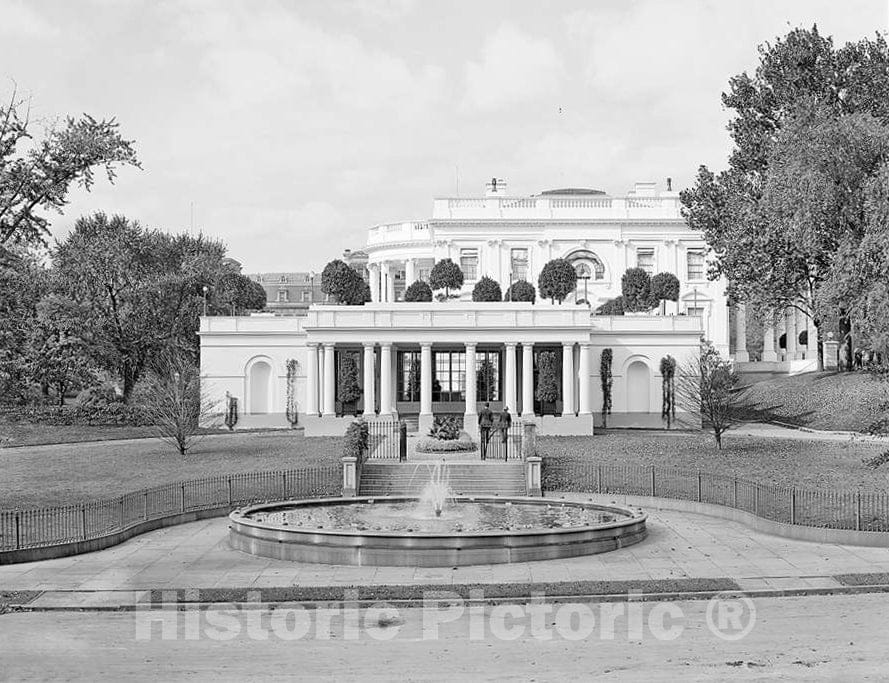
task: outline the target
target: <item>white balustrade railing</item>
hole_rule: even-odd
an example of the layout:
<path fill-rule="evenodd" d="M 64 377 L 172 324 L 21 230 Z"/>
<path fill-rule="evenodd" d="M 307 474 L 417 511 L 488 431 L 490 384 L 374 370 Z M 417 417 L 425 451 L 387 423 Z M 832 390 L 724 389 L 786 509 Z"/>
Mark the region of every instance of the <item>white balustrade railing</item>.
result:
<path fill-rule="evenodd" d="M 520 218 L 537 219 L 542 218 L 587 220 L 649 220 L 654 219 L 681 220 L 681 205 L 678 197 L 593 197 L 577 196 L 561 197 L 542 196 L 536 197 L 439 198 L 433 201 L 433 219 L 475 219 Z"/>

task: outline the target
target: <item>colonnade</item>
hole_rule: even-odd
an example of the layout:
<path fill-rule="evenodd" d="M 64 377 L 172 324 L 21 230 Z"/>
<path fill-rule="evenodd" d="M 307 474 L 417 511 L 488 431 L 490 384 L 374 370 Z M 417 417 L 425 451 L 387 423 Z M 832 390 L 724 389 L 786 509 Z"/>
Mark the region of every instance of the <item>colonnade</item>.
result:
<path fill-rule="evenodd" d="M 789 308 L 772 320 L 767 320 L 764 324 L 762 361 L 771 362 L 783 360 L 793 360 L 814 359 L 817 352 L 817 330 L 811 318 L 795 308 Z M 750 359 L 746 344 L 746 308 L 744 304 L 736 304 L 734 322 L 735 350 L 734 357 L 736 361 L 745 362 Z M 804 329 L 807 333 L 807 344 L 800 343 L 799 338 Z M 782 334 L 786 336 L 785 350 L 780 349 L 779 340 Z"/>
<path fill-rule="evenodd" d="M 363 379 L 364 415 L 376 415 L 376 390 L 379 386 L 379 415 L 384 417 L 396 414 L 395 393 L 394 343 L 389 342 L 363 342 Z M 533 343 L 505 342 L 503 346 L 503 381 L 501 395 L 502 402 L 514 414 L 518 414 L 518 390 L 520 382 L 522 415 L 532 415 L 535 397 L 534 376 Z M 336 411 L 335 396 L 336 368 L 334 343 L 308 342 L 306 411 L 310 415 L 334 416 Z M 590 343 L 579 342 L 579 363 L 575 363 L 575 343 L 563 342 L 562 347 L 562 415 L 591 415 L 592 409 L 591 365 L 592 355 Z M 433 412 L 433 351 L 431 342 L 420 342 L 420 416 L 431 416 Z M 477 416 L 476 363 L 477 342 L 465 342 L 464 417 L 469 418 Z M 521 379 L 518 375 L 517 346 L 522 348 Z M 378 345 L 379 349 L 378 363 L 376 351 Z"/>

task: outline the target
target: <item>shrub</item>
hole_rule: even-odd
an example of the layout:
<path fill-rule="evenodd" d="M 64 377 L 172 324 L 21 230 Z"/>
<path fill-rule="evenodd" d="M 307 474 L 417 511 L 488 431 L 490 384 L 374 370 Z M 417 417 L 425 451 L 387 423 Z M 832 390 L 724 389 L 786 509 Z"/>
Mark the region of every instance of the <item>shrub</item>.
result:
<path fill-rule="evenodd" d="M 553 403 L 558 400 L 559 394 L 559 379 L 557 365 L 557 357 L 555 352 L 549 351 L 544 351 L 537 354 L 538 376 L 536 391 L 536 400 L 546 403 Z"/>
<path fill-rule="evenodd" d="M 617 297 L 609 300 L 600 305 L 594 312 L 598 315 L 608 315 L 613 316 L 624 315 L 625 309 L 624 304 L 624 300 L 622 296 Z"/>
<path fill-rule="evenodd" d="M 367 449 L 369 440 L 369 426 L 365 420 L 358 418 L 350 423 L 345 433 L 343 443 L 343 457 L 353 457 L 360 460 L 363 456 Z"/>
<path fill-rule="evenodd" d="M 565 259 L 553 259 L 544 265 L 538 279 L 538 289 L 542 297 L 549 298 L 553 301 L 558 300 L 560 304 L 568 294 L 576 288 L 577 274 L 570 262 Z"/>
<path fill-rule="evenodd" d="M 432 291 L 429 285 L 425 281 L 419 280 L 413 283 L 405 290 L 404 301 L 409 302 L 432 302 Z"/>
<path fill-rule="evenodd" d="M 354 354 L 346 351 L 341 353 L 339 357 L 338 380 L 338 394 L 339 400 L 343 403 L 352 403 L 358 400 L 361 395 L 361 389 L 358 378 L 358 365 Z"/>
<path fill-rule="evenodd" d="M 456 416 L 436 416 L 430 429 L 429 436 L 436 439 L 445 440 L 458 440 L 462 427 L 462 420 Z"/>
<path fill-rule="evenodd" d="M 532 284 L 524 280 L 520 280 L 513 283 L 507 290 L 503 300 L 510 301 L 514 301 L 535 302 L 536 298 L 536 290 Z"/>
<path fill-rule="evenodd" d="M 648 311 L 652 309 L 651 280 L 647 272 L 641 268 L 629 268 L 622 277 L 622 293 L 625 310 L 629 312 L 639 312 Z"/>
<path fill-rule="evenodd" d="M 612 368 L 613 353 L 611 348 L 606 348 L 602 350 L 600 361 L 600 378 L 603 397 L 602 416 L 603 426 L 607 428 L 607 416 L 611 414 L 612 406 L 612 387 L 613 383 Z"/>
<path fill-rule="evenodd" d="M 475 450 L 477 446 L 472 440 L 466 437 L 462 437 L 458 439 L 445 440 L 434 438 L 420 438 L 416 443 L 416 451 L 423 453 L 448 452 L 471 451 Z"/>
<path fill-rule="evenodd" d="M 105 405 L 91 406 L 63 405 L 34 405 L 7 407 L 4 411 L 4 417 L 11 422 L 20 422 L 58 426 L 153 426 L 150 414 L 140 405 L 117 402 Z"/>
<path fill-rule="evenodd" d="M 458 289 L 462 287 L 464 282 L 464 274 L 458 265 L 449 258 L 445 258 L 437 262 L 434 266 L 430 274 L 430 285 L 433 290 L 445 289 L 445 298 L 449 298 L 451 289 Z"/>
<path fill-rule="evenodd" d="M 499 302 L 502 298 L 502 293 L 500 285 L 494 280 L 487 276 L 483 276 L 476 284 L 473 289 L 472 296 L 472 301 L 479 302 Z"/>
<path fill-rule="evenodd" d="M 668 430 L 675 419 L 675 383 L 674 379 L 676 367 L 676 360 L 669 354 L 661 359 L 659 368 L 662 376 L 662 419 L 666 419 Z"/>
<path fill-rule="evenodd" d="M 79 392 L 75 400 L 75 406 L 85 408 L 96 408 L 106 406 L 112 403 L 120 402 L 121 398 L 111 384 L 103 384 L 87 388 Z"/>
<path fill-rule="evenodd" d="M 369 286 L 356 270 L 341 260 L 335 259 L 327 264 L 322 272 L 322 292 L 334 298 L 336 302 L 349 305 L 361 305 L 369 300 Z"/>

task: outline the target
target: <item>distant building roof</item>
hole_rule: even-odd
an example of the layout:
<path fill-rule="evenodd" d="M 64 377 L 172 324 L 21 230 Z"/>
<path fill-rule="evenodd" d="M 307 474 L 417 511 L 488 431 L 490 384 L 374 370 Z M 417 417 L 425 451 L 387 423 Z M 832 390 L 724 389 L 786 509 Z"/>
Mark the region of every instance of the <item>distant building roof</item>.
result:
<path fill-rule="evenodd" d="M 563 188 L 559 189 L 555 189 L 542 191 L 539 195 L 607 195 L 607 193 L 601 190 L 586 188 Z"/>

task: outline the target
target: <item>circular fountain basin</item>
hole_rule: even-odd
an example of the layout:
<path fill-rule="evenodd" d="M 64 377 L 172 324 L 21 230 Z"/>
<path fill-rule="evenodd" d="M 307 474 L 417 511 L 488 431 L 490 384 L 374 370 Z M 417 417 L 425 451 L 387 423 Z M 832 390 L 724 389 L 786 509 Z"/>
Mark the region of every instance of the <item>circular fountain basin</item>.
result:
<path fill-rule="evenodd" d="M 233 548 L 260 556 L 304 562 L 347 565 L 441 567 L 548 560 L 606 552 L 639 542 L 646 537 L 646 515 L 640 511 L 622 507 L 534 498 L 475 497 L 452 498 L 439 516 L 411 497 L 361 498 L 333 498 L 260 504 L 242 508 L 230 513 L 230 543 Z"/>

